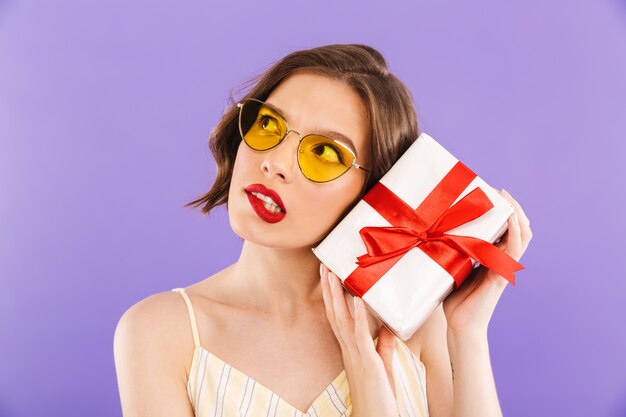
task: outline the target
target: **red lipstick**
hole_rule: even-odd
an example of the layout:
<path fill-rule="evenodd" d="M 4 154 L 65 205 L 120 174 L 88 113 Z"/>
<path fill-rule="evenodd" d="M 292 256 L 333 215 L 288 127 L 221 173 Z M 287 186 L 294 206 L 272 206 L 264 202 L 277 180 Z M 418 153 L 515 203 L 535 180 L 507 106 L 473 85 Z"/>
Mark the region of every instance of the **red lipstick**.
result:
<path fill-rule="evenodd" d="M 286 212 L 284 204 L 277 193 L 261 184 L 251 184 L 245 188 L 249 202 L 256 213 L 261 219 L 269 223 L 276 223 L 282 220 L 285 216 Z M 259 193 L 272 199 L 280 208 L 280 212 L 272 212 L 265 207 L 265 201 L 252 194 L 252 192 Z"/>

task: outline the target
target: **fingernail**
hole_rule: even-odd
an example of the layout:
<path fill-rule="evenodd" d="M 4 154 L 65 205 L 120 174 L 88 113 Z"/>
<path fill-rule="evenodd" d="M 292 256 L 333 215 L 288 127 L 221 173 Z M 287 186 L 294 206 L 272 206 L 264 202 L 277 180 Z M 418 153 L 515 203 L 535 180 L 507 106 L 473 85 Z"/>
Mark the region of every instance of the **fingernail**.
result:
<path fill-rule="evenodd" d="M 513 215 L 513 220 L 515 224 L 515 225 L 519 225 L 519 221 L 516 213 L 514 214 Z"/>
<path fill-rule="evenodd" d="M 323 276 L 323 265 L 324 264 L 320 263 L 320 276 Z"/>
<path fill-rule="evenodd" d="M 360 307 L 360 304 L 357 299 L 359 298 L 357 297 L 353 297 L 353 302 L 355 310 L 356 311 L 358 311 Z"/>
<path fill-rule="evenodd" d="M 327 275 L 329 283 L 332 284 L 333 276 L 332 278 L 332 274 L 330 271 Z"/>

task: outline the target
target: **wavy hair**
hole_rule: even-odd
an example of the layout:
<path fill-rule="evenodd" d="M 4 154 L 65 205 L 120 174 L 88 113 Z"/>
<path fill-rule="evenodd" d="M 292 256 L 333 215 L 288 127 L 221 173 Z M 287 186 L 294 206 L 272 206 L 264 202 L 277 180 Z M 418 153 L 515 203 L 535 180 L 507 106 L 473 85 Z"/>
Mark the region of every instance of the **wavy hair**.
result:
<path fill-rule="evenodd" d="M 249 79 L 236 92 L 249 91 L 237 101 L 231 89 L 227 108 L 221 119 L 209 135 L 208 145 L 216 163 L 217 171 L 216 178 L 210 190 L 184 206 L 196 208 L 201 206 L 201 214 L 208 215 L 212 209 L 223 204 L 228 204 L 228 197 L 235 157 L 241 141 L 238 125 L 239 109 L 235 103 L 250 97 L 265 101 L 271 93 L 284 79 L 297 70 L 306 69 L 342 82 L 353 89 L 361 98 L 368 114 L 370 163 L 368 167 L 370 171 L 361 193 L 361 198 L 384 175 L 420 134 L 416 112 L 411 93 L 404 83 L 389 71 L 387 63 L 382 54 L 372 47 L 361 44 L 331 44 L 293 52 L 276 62 L 266 71 Z M 356 204 L 357 200 L 346 212 Z"/>

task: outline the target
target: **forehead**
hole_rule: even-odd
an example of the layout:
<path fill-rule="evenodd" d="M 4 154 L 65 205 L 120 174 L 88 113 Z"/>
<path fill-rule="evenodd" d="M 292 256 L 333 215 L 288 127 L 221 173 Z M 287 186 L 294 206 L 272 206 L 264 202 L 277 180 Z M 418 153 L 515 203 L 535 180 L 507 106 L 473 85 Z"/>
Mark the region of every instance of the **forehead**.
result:
<path fill-rule="evenodd" d="M 357 153 L 356 146 L 349 136 L 345 135 L 342 133 L 331 129 L 323 128 L 314 128 L 309 130 L 302 134 L 312 133 L 324 135 L 336 140 L 344 144 L 350 148 L 353 152 Z M 284 117 L 287 122 L 291 119 L 287 115 L 287 111 L 282 109 L 278 105 L 268 102 L 265 103 L 268 104 Z"/>
<path fill-rule="evenodd" d="M 326 76 L 306 71 L 298 71 L 282 81 L 272 92 L 265 101 L 281 113 L 288 123 L 289 129 L 293 129 L 304 135 L 310 133 L 317 133 L 326 135 L 343 142 L 352 147 L 362 162 L 366 156 L 368 131 L 367 113 L 360 97 L 347 85 L 339 81 Z"/>

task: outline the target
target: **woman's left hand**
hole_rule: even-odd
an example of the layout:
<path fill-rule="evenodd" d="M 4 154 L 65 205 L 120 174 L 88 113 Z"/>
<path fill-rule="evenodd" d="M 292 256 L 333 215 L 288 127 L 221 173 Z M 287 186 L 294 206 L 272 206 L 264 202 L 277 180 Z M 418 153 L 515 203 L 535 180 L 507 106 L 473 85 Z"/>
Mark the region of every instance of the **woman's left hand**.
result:
<path fill-rule="evenodd" d="M 487 327 L 496 305 L 508 282 L 505 278 L 481 265 L 474 269 L 460 287 L 454 290 L 443 302 L 443 308 L 448 322 L 448 330 L 455 334 L 477 334 L 485 336 L 487 332 Z M 514 206 L 515 212 L 508 218 L 508 229 L 496 246 L 518 261 L 526 250 L 532 237 L 529 220 L 518 202 L 507 191 L 503 190 L 498 192 Z"/>
<path fill-rule="evenodd" d="M 399 413 L 395 397 L 395 389 L 392 368 L 392 356 L 395 346 L 395 337 L 384 325 L 380 327 L 378 339 L 375 345 L 370 332 L 369 319 L 370 314 L 360 297 L 353 297 L 343 289 L 340 279 L 324 265 L 320 265 L 321 284 L 327 317 L 341 348 L 344 366 L 350 387 L 350 395 L 352 403 L 352 415 L 356 417 L 397 417 Z M 354 298 L 354 313 L 351 314 L 346 298 Z"/>

